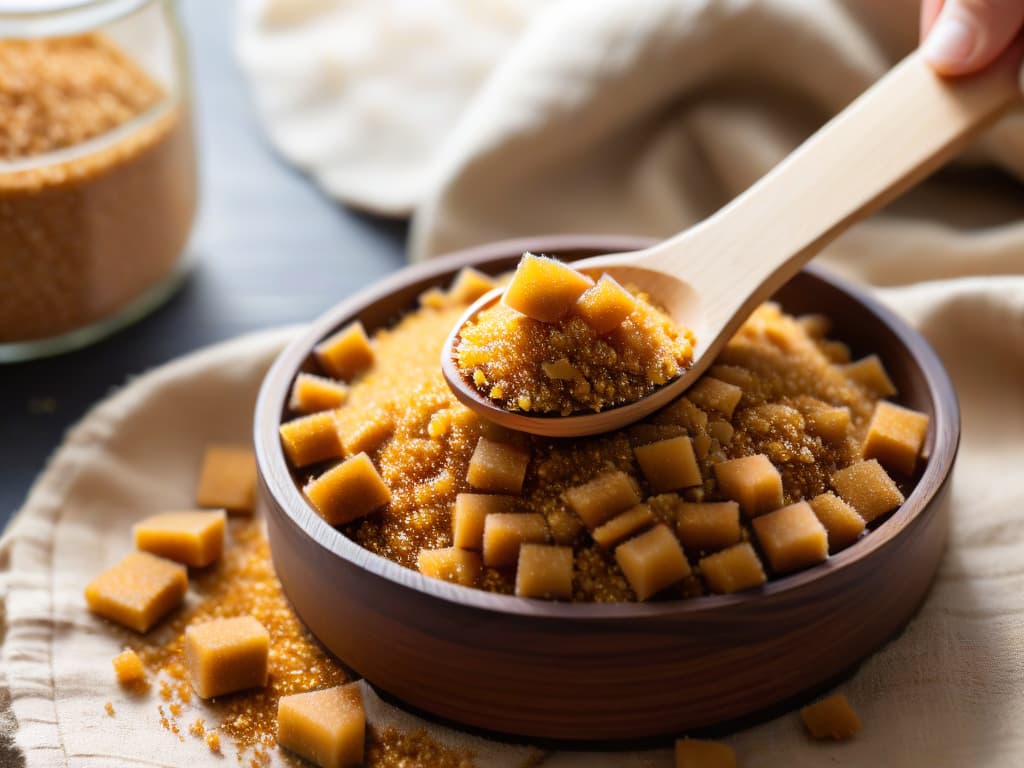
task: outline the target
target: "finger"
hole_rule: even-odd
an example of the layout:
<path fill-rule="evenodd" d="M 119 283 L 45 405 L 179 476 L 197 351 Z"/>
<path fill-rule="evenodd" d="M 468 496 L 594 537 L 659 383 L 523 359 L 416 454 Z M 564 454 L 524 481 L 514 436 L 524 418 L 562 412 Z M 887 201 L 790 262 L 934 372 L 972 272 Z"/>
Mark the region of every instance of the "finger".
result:
<path fill-rule="evenodd" d="M 921 48 L 922 54 L 926 61 L 941 74 L 952 75 L 968 74 L 984 68 L 1006 49 L 1024 25 L 1024 3 L 1020 0 L 945 0 Z"/>
<path fill-rule="evenodd" d="M 944 0 L 922 0 L 920 18 L 920 40 L 924 40 L 934 24 L 944 4 Z"/>

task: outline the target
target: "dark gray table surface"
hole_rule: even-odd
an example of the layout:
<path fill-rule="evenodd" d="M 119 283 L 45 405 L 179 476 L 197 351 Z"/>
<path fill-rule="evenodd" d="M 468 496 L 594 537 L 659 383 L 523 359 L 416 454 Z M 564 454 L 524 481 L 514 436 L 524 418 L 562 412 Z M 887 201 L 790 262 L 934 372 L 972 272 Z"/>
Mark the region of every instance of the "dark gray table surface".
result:
<path fill-rule="evenodd" d="M 405 225 L 368 218 L 341 207 L 317 189 L 314 183 L 275 154 L 264 135 L 233 56 L 230 3 L 186 0 L 180 4 L 190 51 L 201 169 L 200 213 L 193 239 L 195 265 L 183 287 L 168 303 L 142 321 L 85 350 L 27 363 L 0 365 L 0 530 L 23 502 L 31 484 L 67 430 L 91 406 L 130 377 L 203 345 L 261 328 L 311 320 L 334 303 L 402 265 Z"/>

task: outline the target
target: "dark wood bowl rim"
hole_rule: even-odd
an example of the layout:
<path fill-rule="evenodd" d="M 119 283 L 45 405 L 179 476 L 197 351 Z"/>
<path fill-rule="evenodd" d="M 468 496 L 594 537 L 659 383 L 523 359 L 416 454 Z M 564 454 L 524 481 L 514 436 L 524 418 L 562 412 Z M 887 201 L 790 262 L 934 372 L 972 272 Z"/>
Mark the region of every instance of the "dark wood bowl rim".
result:
<path fill-rule="evenodd" d="M 482 611 L 541 618 L 578 621 L 610 621 L 676 618 L 743 605 L 773 595 L 807 590 L 836 572 L 883 550 L 923 512 L 948 480 L 961 437 L 959 407 L 953 384 L 933 349 L 917 331 L 862 289 L 813 264 L 804 269 L 816 278 L 851 296 L 867 312 L 878 317 L 907 350 L 924 377 L 934 413 L 927 464 L 912 493 L 893 515 L 849 548 L 829 557 L 824 563 L 791 575 L 775 578 L 762 587 L 734 594 L 645 603 L 576 603 L 543 601 L 498 594 L 431 579 L 363 548 L 320 518 L 307 503 L 291 476 L 278 437 L 280 416 L 294 377 L 315 344 L 365 308 L 408 286 L 466 266 L 509 257 L 527 250 L 556 254 L 577 251 L 611 252 L 638 249 L 651 243 L 651 239 L 629 236 L 581 235 L 549 235 L 503 241 L 471 248 L 402 269 L 326 311 L 286 346 L 269 370 L 260 389 L 255 411 L 254 441 L 261 478 L 278 506 L 299 532 L 312 538 L 319 546 L 377 576 L 435 599 Z"/>

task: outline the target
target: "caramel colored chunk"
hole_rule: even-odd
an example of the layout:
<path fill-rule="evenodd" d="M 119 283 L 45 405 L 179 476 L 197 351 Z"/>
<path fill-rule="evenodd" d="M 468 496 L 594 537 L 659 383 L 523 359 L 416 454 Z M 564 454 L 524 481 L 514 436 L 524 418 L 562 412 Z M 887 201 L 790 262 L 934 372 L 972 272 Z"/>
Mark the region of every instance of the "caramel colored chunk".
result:
<path fill-rule="evenodd" d="M 841 498 L 853 507 L 860 516 L 868 523 L 898 507 L 904 500 L 904 496 L 891 478 L 877 460 L 871 459 L 855 463 L 832 474 L 831 479 L 833 487 Z"/>
<path fill-rule="evenodd" d="M 573 552 L 571 547 L 529 543 L 525 543 L 520 548 L 516 573 L 515 592 L 516 596 L 525 597 L 568 600 L 572 599 Z"/>
<path fill-rule="evenodd" d="M 807 502 L 798 502 L 755 518 L 752 522 L 753 528 L 773 570 L 777 573 L 788 573 L 824 561 L 828 555 L 828 543 L 827 532 Z"/>
<path fill-rule="evenodd" d="M 809 502 L 814 512 L 825 528 L 827 533 L 830 552 L 836 552 L 852 544 L 863 532 L 865 528 L 865 521 L 851 506 L 831 492 L 826 492 L 815 497 Z"/>
<path fill-rule="evenodd" d="M 542 362 L 541 367 L 545 375 L 550 379 L 571 381 L 580 377 L 579 371 L 569 362 L 568 358 L 563 357 L 551 362 Z"/>
<path fill-rule="evenodd" d="M 137 686 L 145 682 L 145 669 L 139 656 L 132 649 L 127 649 L 113 658 L 112 662 L 118 683 L 123 686 Z"/>
<path fill-rule="evenodd" d="M 522 258 L 502 300 L 504 304 L 533 319 L 546 323 L 554 323 L 569 314 L 582 294 L 594 284 L 590 278 L 556 260 L 526 253 Z"/>
<path fill-rule="evenodd" d="M 736 543 L 740 540 L 741 533 L 739 504 L 733 500 L 728 502 L 680 503 L 677 510 L 677 535 L 684 548 L 699 551 L 711 551 L 721 549 Z"/>
<path fill-rule="evenodd" d="M 857 735 L 862 729 L 861 721 L 843 693 L 837 693 L 813 704 L 803 707 L 800 712 L 805 727 L 812 737 L 819 740 L 828 739 L 839 741 L 847 740 Z"/>
<path fill-rule="evenodd" d="M 879 397 L 891 397 L 897 394 L 897 389 L 887 373 L 878 355 L 872 354 L 854 362 L 843 365 L 842 369 L 849 380 L 863 387 L 871 393 Z"/>
<path fill-rule="evenodd" d="M 597 284 L 587 290 L 577 301 L 576 311 L 590 327 L 599 334 L 606 334 L 618 327 L 635 309 L 636 299 L 609 275 L 605 274 L 598 280 Z"/>
<path fill-rule="evenodd" d="M 796 321 L 808 336 L 813 339 L 818 340 L 825 338 L 831 330 L 832 324 L 831 320 L 826 315 L 818 313 L 801 315 L 797 317 Z"/>
<path fill-rule="evenodd" d="M 344 327 L 314 347 L 314 354 L 322 369 L 335 378 L 345 381 L 349 381 L 370 367 L 374 360 L 374 353 L 362 323 L 357 320 Z"/>
<path fill-rule="evenodd" d="M 466 480 L 475 488 L 500 493 L 520 494 L 530 456 L 528 451 L 511 444 L 493 441 L 485 437 L 480 437 L 469 463 Z"/>
<path fill-rule="evenodd" d="M 196 503 L 201 507 L 224 509 L 233 514 L 251 514 L 254 506 L 257 471 L 254 452 L 248 447 L 225 445 L 212 445 L 206 448 L 196 494 Z"/>
<path fill-rule="evenodd" d="M 269 634 L 260 622 L 249 615 L 232 618 L 222 618 L 188 626 L 185 631 L 184 650 L 185 664 L 193 688 L 198 695 L 204 699 L 251 688 L 266 686 L 268 676 Z"/>
<path fill-rule="evenodd" d="M 863 447 L 863 458 L 868 459 L 877 459 L 887 470 L 897 472 L 909 477 L 913 473 L 925 439 L 929 423 L 929 415 L 884 401 L 879 401 L 876 406 Z"/>
<path fill-rule="evenodd" d="M 727 594 L 747 589 L 764 584 L 767 578 L 759 558 L 749 542 L 743 542 L 702 558 L 699 562 L 700 571 L 709 589 L 714 593 Z"/>
<path fill-rule="evenodd" d="M 753 517 L 783 506 L 783 492 L 781 475 L 768 458 L 763 453 L 725 461 L 713 466 L 720 491 L 727 498 L 737 501 L 745 515 Z"/>
<path fill-rule="evenodd" d="M 485 519 L 488 514 L 499 513 L 511 513 L 514 507 L 515 497 L 509 496 L 466 493 L 460 493 L 456 497 L 452 515 L 453 545 L 464 549 L 481 550 L 483 545 L 483 535 Z"/>
<path fill-rule="evenodd" d="M 725 446 L 730 444 L 735 433 L 735 429 L 730 422 L 722 420 L 715 420 L 708 423 L 708 436 L 718 441 L 721 445 Z"/>
<path fill-rule="evenodd" d="M 652 492 L 656 493 L 701 485 L 703 481 L 691 439 L 685 435 L 634 448 L 634 453 Z"/>
<path fill-rule="evenodd" d="M 448 307 L 451 300 L 447 293 L 437 286 L 433 286 L 422 292 L 418 298 L 418 302 L 421 307 L 439 310 Z"/>
<path fill-rule="evenodd" d="M 719 742 L 691 739 L 687 738 L 675 741 L 675 768 L 736 768 L 737 764 L 736 756 L 732 747 Z"/>
<path fill-rule="evenodd" d="M 851 354 L 849 346 L 843 342 L 836 340 L 825 339 L 818 342 L 818 348 L 829 361 L 835 364 L 846 364 L 850 362 L 851 358 Z"/>
<path fill-rule="evenodd" d="M 485 521 L 483 541 L 483 559 L 486 566 L 493 567 L 512 566 L 517 562 L 521 545 L 528 543 L 546 543 L 548 536 L 548 525 L 543 515 L 534 513 L 498 513 L 488 515 Z"/>
<path fill-rule="evenodd" d="M 481 557 L 478 553 L 456 547 L 434 549 L 420 549 L 417 563 L 420 573 L 426 576 L 469 587 L 476 586 L 480 578 L 482 567 Z"/>
<path fill-rule="evenodd" d="M 655 415 L 653 421 L 657 424 L 671 424 L 681 426 L 691 434 L 699 434 L 706 428 L 709 421 L 708 414 L 698 407 L 685 396 L 671 403 Z"/>
<path fill-rule="evenodd" d="M 293 467 L 298 468 L 343 455 L 344 450 L 333 412 L 321 412 L 291 420 L 281 425 L 279 430 L 282 446 L 289 461 Z"/>
<path fill-rule="evenodd" d="M 394 432 L 395 422 L 393 415 L 379 408 L 374 408 L 361 411 L 337 411 L 336 426 L 343 448 L 343 455 L 351 456 L 361 453 L 369 453 L 380 447 Z"/>
<path fill-rule="evenodd" d="M 609 549 L 636 533 L 650 527 L 655 523 L 656 519 L 647 504 L 640 504 L 620 514 L 593 530 L 592 535 L 595 542 L 603 548 Z"/>
<path fill-rule="evenodd" d="M 599 526 L 617 514 L 633 507 L 642 501 L 633 480 L 624 472 L 616 471 L 601 475 L 585 484 L 567 489 L 563 494 L 563 498 L 589 529 L 593 529 Z"/>
<path fill-rule="evenodd" d="M 734 385 L 743 389 L 751 389 L 754 385 L 756 380 L 754 374 L 749 370 L 740 366 L 719 364 L 711 367 L 708 374 L 712 377 Z"/>
<path fill-rule="evenodd" d="M 739 386 L 708 376 L 703 376 L 687 393 L 687 397 L 698 406 L 706 410 L 716 412 L 727 419 L 731 419 L 735 409 L 742 397 L 743 391 Z"/>
<path fill-rule="evenodd" d="M 691 569 L 678 541 L 666 525 L 660 524 L 650 530 L 618 546 L 615 551 L 616 560 L 640 602 L 690 575 Z"/>
<path fill-rule="evenodd" d="M 194 567 L 206 567 L 222 556 L 226 521 L 226 515 L 223 510 L 213 511 L 187 511 L 162 513 L 146 518 L 133 526 L 134 539 L 137 549 Z"/>
<path fill-rule="evenodd" d="M 390 501 L 391 493 L 366 453 L 361 453 L 346 460 L 309 482 L 303 490 L 317 512 L 331 525 L 342 525 L 372 512 Z"/>
<path fill-rule="evenodd" d="M 143 634 L 180 603 L 187 590 L 187 571 L 183 565 L 143 552 L 132 552 L 116 565 L 105 571 L 88 584 L 84 591 L 89 610 Z"/>
<path fill-rule="evenodd" d="M 323 768 L 349 768 L 363 764 L 364 757 L 366 719 L 359 682 L 341 686 L 280 697 L 278 702 L 277 731 L 278 744 Z"/>
<path fill-rule="evenodd" d="M 339 407 L 346 401 L 348 394 L 348 388 L 344 383 L 313 374 L 301 372 L 297 375 L 292 387 L 289 403 L 289 409 L 295 413 L 310 414 L 333 409 Z"/>
<path fill-rule="evenodd" d="M 458 274 L 454 280 L 448 294 L 451 301 L 461 304 L 468 305 L 475 301 L 482 296 L 497 287 L 497 283 L 493 279 L 477 270 L 466 266 Z"/>
<path fill-rule="evenodd" d="M 827 441 L 834 444 L 839 443 L 847 437 L 851 422 L 851 414 L 848 407 L 828 407 L 811 410 L 804 415 L 806 425 L 809 431 Z"/>

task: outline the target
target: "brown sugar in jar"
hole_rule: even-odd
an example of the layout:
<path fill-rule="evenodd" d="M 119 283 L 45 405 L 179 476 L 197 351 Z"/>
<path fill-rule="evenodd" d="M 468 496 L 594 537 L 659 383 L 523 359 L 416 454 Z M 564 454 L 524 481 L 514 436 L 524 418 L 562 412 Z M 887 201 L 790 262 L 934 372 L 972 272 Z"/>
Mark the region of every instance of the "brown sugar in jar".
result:
<path fill-rule="evenodd" d="M 191 129 L 179 82 L 164 85 L 102 31 L 34 39 L 0 39 L 0 287 L 0 360 L 21 359 L 76 346 L 100 336 L 158 302 L 176 281 L 195 211 L 195 167 Z M 135 15 L 153 14 L 160 10 L 154 1 Z"/>

